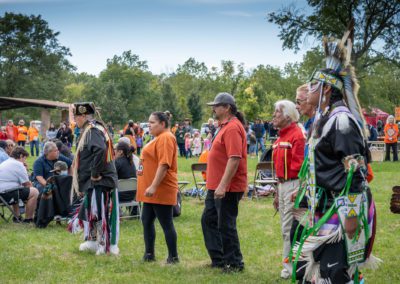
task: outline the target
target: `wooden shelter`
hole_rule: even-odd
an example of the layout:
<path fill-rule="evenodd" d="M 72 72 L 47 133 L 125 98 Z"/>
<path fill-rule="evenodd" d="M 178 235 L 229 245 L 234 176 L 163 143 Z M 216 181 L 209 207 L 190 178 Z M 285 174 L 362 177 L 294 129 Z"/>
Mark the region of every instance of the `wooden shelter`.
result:
<path fill-rule="evenodd" d="M 41 128 L 41 134 L 44 138 L 46 131 L 50 125 L 50 114 L 49 109 L 59 109 L 61 113 L 61 120 L 65 121 L 69 120 L 69 112 L 71 109 L 71 104 L 56 101 L 33 99 L 20 98 L 6 97 L 0 97 L 0 112 L 5 110 L 9 110 L 18 108 L 29 107 L 41 107 L 41 119 L 42 123 Z"/>

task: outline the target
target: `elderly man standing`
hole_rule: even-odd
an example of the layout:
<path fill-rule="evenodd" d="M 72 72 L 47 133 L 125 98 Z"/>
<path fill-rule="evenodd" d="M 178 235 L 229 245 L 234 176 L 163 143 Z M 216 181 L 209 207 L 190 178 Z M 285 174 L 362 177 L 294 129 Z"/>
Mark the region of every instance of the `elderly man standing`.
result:
<path fill-rule="evenodd" d="M 304 157 L 305 138 L 302 130 L 298 125 L 299 115 L 293 102 L 286 100 L 280 100 L 275 103 L 275 109 L 272 122 L 275 128 L 279 129 L 279 137 L 273 145 L 273 161 L 275 168 L 277 177 L 279 181 L 277 194 L 275 195 L 274 206 L 280 213 L 282 235 L 283 237 L 283 269 L 281 272 L 281 277 L 286 279 L 291 276 L 291 268 L 289 263 L 286 263 L 291 249 L 290 236 L 290 232 L 293 220 L 293 202 L 292 195 L 298 191 L 299 185 L 298 174 L 302 164 Z"/>
<path fill-rule="evenodd" d="M 212 262 L 210 267 L 223 268 L 223 272 L 229 272 L 242 271 L 244 267 L 236 225 L 236 221 L 238 214 L 238 205 L 247 187 L 247 151 L 246 132 L 244 128 L 245 123 L 243 115 L 238 111 L 233 96 L 227 93 L 219 93 L 215 98 L 213 102 L 207 104 L 213 108 L 214 117 L 219 121 L 219 127 L 216 131 L 208 157 L 207 162 L 207 183 L 206 185 L 208 190 L 202 217 L 202 226 L 205 244 Z"/>
<path fill-rule="evenodd" d="M 84 196 L 84 201 L 80 209 L 78 217 L 82 221 L 84 228 L 84 234 L 85 242 L 80 245 L 79 251 L 91 251 L 99 255 L 107 253 L 118 254 L 119 250 L 117 245 L 118 231 L 118 203 L 115 189 L 118 181 L 117 174 L 113 159 L 113 150 L 112 139 L 108 132 L 105 124 L 94 119 L 95 107 L 91 101 L 87 103 L 74 103 L 74 117 L 77 125 L 81 130 L 81 134 L 74 161 L 73 186 L 74 190 L 79 194 Z M 112 212 L 110 217 L 110 200 L 113 200 Z"/>
<path fill-rule="evenodd" d="M 68 166 L 69 169 L 72 164 L 72 160 L 60 154 L 58 148 L 54 142 L 46 142 L 43 149 L 43 155 L 36 159 L 33 165 L 33 175 L 34 179 L 33 184 L 41 193 L 45 187 L 47 183 L 47 179 L 53 175 L 54 164 L 58 161 L 64 161 Z"/>
<path fill-rule="evenodd" d="M 307 103 L 308 88 L 308 84 L 304 84 L 296 89 L 296 108 L 300 114 L 300 115 L 308 117 L 308 120 L 304 123 L 304 127 L 306 131 L 307 134 L 311 132 L 311 130 L 315 115 L 315 107 Z"/>

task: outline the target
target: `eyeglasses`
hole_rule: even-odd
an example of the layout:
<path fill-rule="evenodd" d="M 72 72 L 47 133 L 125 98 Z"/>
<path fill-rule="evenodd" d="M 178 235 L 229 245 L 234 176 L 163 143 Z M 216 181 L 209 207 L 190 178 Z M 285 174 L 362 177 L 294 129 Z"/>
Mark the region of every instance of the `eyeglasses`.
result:
<path fill-rule="evenodd" d="M 302 99 L 297 99 L 296 101 L 296 105 L 300 105 L 308 99 L 304 99 L 300 100 Z"/>

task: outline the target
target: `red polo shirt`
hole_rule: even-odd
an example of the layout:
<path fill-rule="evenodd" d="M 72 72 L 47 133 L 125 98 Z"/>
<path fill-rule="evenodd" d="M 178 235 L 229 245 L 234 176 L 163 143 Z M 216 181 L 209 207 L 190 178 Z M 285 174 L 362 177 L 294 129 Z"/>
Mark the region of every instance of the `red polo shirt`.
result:
<path fill-rule="evenodd" d="M 240 157 L 240 162 L 237 171 L 233 177 L 226 191 L 229 192 L 245 192 L 247 185 L 247 149 L 246 134 L 244 128 L 239 120 L 235 116 L 233 118 L 222 123 L 220 126 L 221 127 L 213 141 L 207 160 L 207 189 L 212 190 L 216 190 L 223 176 L 229 158 L 234 157 Z"/>

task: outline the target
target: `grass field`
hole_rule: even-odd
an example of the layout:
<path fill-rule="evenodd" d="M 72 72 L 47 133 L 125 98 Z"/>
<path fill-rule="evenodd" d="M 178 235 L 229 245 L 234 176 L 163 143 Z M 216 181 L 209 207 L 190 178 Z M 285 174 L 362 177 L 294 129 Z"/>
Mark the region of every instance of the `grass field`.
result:
<path fill-rule="evenodd" d="M 200 222 L 203 205 L 201 201 L 186 196 L 183 201 L 182 215 L 174 220 L 178 236 L 178 249 L 181 261 L 178 265 L 171 266 L 164 264 L 167 254 L 164 238 L 160 227 L 157 222 L 156 263 L 141 263 L 144 247 L 142 227 L 138 220 L 125 220 L 121 222 L 120 257 L 96 256 L 78 251 L 82 236 L 68 234 L 65 225 L 60 226 L 52 223 L 45 229 L 38 229 L 30 225 L 6 223 L 0 219 L 0 283 L 188 283 L 289 283 L 289 281 L 280 279 L 282 241 L 280 232 L 279 215 L 274 216 L 271 198 L 250 201 L 246 200 L 240 203 L 238 226 L 242 250 L 246 267 L 243 273 L 225 275 L 216 270 L 205 268 L 209 261 L 203 240 Z M 400 283 L 400 274 L 398 264 L 400 249 L 400 215 L 392 214 L 389 210 L 392 185 L 400 185 L 399 163 L 374 163 L 375 180 L 371 184 L 376 202 L 378 215 L 378 227 L 374 253 L 384 261 L 377 271 L 364 271 L 367 283 Z M 192 181 L 190 166 L 196 159 L 179 159 L 179 179 Z M 252 181 L 256 160 L 249 160 L 249 179 Z M 32 164 L 32 157 L 28 162 Z"/>

